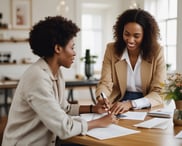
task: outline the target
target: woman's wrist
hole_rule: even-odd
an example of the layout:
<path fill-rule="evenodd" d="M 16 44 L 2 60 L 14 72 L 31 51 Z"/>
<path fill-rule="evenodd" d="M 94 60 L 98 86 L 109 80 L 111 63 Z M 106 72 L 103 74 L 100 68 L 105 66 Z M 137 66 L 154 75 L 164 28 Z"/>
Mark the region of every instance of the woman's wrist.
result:
<path fill-rule="evenodd" d="M 127 105 L 129 108 L 130 109 L 134 108 L 132 101 L 133 100 L 127 100 L 126 103 L 127 101 Z"/>

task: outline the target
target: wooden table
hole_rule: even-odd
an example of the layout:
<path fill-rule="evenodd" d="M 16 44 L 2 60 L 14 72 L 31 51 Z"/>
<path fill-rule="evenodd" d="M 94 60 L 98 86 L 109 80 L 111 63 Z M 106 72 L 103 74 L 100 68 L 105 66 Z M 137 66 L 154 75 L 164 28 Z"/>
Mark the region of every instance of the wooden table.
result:
<path fill-rule="evenodd" d="M 124 119 L 119 121 L 119 126 L 120 124 L 123 128 L 124 127 L 140 131 L 140 133 L 133 134 L 119 137 L 109 139 L 105 140 L 100 140 L 87 136 L 76 136 L 72 138 L 66 140 L 63 142 L 76 143 L 89 146 L 182 146 L 182 139 L 177 139 L 176 140 L 175 135 L 182 130 L 182 126 L 175 126 L 171 125 L 171 126 L 164 130 L 158 129 L 151 129 L 139 128 L 132 126 L 143 121 L 133 120 L 128 120 Z M 147 120 L 151 118 L 151 117 L 148 116 L 144 119 Z M 144 111 L 149 111 L 147 110 L 141 110 Z"/>

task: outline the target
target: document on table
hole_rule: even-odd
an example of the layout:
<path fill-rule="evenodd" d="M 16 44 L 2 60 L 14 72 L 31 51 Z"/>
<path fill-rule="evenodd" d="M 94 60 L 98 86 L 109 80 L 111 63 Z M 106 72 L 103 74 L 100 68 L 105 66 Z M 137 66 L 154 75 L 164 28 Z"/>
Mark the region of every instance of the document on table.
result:
<path fill-rule="evenodd" d="M 85 114 L 80 114 L 80 115 L 84 120 L 89 121 L 95 119 L 97 119 L 107 114 L 108 113 L 101 114 L 91 113 L 87 113 Z"/>
<path fill-rule="evenodd" d="M 166 108 L 162 108 L 162 109 L 153 110 L 149 112 L 148 113 L 149 116 L 158 117 L 171 118 L 173 115 L 173 110 L 170 110 Z"/>
<path fill-rule="evenodd" d="M 88 131 L 87 134 L 88 135 L 97 139 L 98 139 L 102 140 L 116 137 L 123 136 L 131 134 L 139 133 L 141 131 L 138 131 L 122 127 L 115 124 L 112 124 L 107 127 L 103 128 L 95 128 Z M 87 121 L 94 119 L 96 119 L 101 117 L 105 115 L 106 114 L 96 114 L 90 113 L 92 114 L 81 114 L 81 117 Z"/>
<path fill-rule="evenodd" d="M 171 119 L 161 118 L 152 118 L 152 119 L 142 122 L 138 124 L 136 124 L 133 126 L 144 128 L 153 128 L 166 129 L 169 125 L 171 123 Z"/>
<path fill-rule="evenodd" d="M 123 119 L 137 120 L 144 120 L 147 114 L 147 112 L 136 112 L 128 111 L 128 112 L 120 114 L 117 116 L 118 118 Z"/>
<path fill-rule="evenodd" d="M 123 136 L 131 134 L 139 133 L 141 131 L 138 131 L 126 128 L 113 124 L 109 125 L 108 127 L 104 128 L 98 128 L 92 129 L 87 132 L 87 136 L 88 135 L 97 139 L 98 139 L 102 140 L 116 137 Z"/>

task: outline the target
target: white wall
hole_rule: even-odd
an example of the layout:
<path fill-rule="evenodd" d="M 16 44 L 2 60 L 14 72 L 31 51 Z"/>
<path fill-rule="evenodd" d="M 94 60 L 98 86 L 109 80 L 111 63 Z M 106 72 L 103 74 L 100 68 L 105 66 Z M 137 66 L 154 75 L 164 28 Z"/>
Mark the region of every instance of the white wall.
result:
<path fill-rule="evenodd" d="M 129 6 L 133 0 L 66 0 L 66 3 L 69 7 L 69 11 L 64 15 L 78 24 L 76 25 L 81 26 L 81 19 L 82 7 L 82 3 L 103 3 L 109 5 L 109 9 L 106 10 L 107 16 L 108 17 L 105 26 L 105 35 L 106 36 L 104 43 L 111 41 L 113 36 L 112 29 L 113 25 L 115 22 L 117 16 L 125 10 L 129 8 Z M 60 0 L 32 0 L 32 24 L 34 24 L 40 20 L 47 16 L 53 16 L 58 15 L 56 8 Z M 34 61 L 38 58 L 31 53 L 28 43 L 0 43 L 0 51 L 12 51 L 12 59 L 16 59 L 20 62 L 22 58 L 30 58 Z M 29 65 L 0 65 L 0 77 L 4 75 L 14 78 L 20 78 L 21 75 L 28 66 Z M 70 80 L 74 78 L 76 74 L 80 73 L 79 70 L 80 65 L 79 58 L 81 41 L 80 32 L 76 39 L 76 47 L 77 57 L 76 59 L 77 63 L 74 63 L 70 69 L 63 69 L 63 72 L 65 79 Z M 0 10 L 3 14 L 3 22 L 10 24 L 11 20 L 11 11 L 10 7 L 11 5 L 10 0 L 0 0 Z M 15 36 L 22 37 L 28 37 L 28 30 L 15 30 L 3 32 L 5 35 L 5 37 Z M 177 46 L 177 70 L 182 72 L 181 58 L 182 50 L 182 44 L 178 43 Z M 179 0 L 178 9 L 179 11 L 178 32 L 182 32 L 182 28 L 179 26 L 182 26 L 182 13 L 180 8 L 182 5 L 182 1 Z M 139 5 L 139 7 L 144 8 L 144 0 L 135 0 Z M 178 33 L 178 41 L 180 43 L 182 37 L 182 33 Z M 76 92 L 77 98 L 80 94 Z M 86 95 L 89 96 L 86 89 Z M 84 92 L 81 96 L 85 96 Z M 0 29 L 0 34 L 2 31 Z"/>
<path fill-rule="evenodd" d="M 120 13 L 128 8 L 134 0 L 81 0 L 66 0 L 66 3 L 69 7 L 69 12 L 65 13 L 65 17 L 67 17 L 72 20 L 78 24 L 78 26 L 81 26 L 81 22 L 82 4 L 89 3 L 95 3 L 99 4 L 103 3 L 108 5 L 110 7 L 109 8 L 106 12 L 108 17 L 105 26 L 104 30 L 106 30 L 106 37 L 104 43 L 103 41 L 104 46 L 105 46 L 107 42 L 111 41 L 113 37 L 112 31 L 112 27 L 115 22 L 116 18 Z M 34 24 L 45 17 L 46 16 L 53 16 L 59 14 L 57 13 L 56 8 L 60 0 L 32 0 L 32 24 Z M 79 63 L 74 63 L 70 69 L 64 69 L 65 74 L 67 75 L 66 78 L 74 78 L 75 74 L 79 74 L 80 73 L 79 64 L 80 53 L 81 38 L 79 33 L 76 39 L 76 46 L 77 56 L 76 61 Z M 16 52 L 17 55 L 12 54 L 19 59 L 25 55 L 26 53 L 30 58 L 35 58 L 33 54 L 32 55 L 29 48 L 27 44 L 21 51 L 17 50 L 20 49 L 16 43 L 12 44 L 8 47 L 6 43 L 6 45 L 1 43 L 0 46 L 0 51 L 2 50 L 6 50 L 14 52 Z M 6 23 L 11 24 L 11 0 L 0 0 L 0 10 L 3 14 L 3 22 Z M 4 33 L 4 37 L 17 36 L 22 37 L 27 36 L 28 38 L 28 31 L 19 31 L 15 30 L 13 31 L 9 31 Z M 177 71 L 182 72 L 181 59 L 182 49 L 182 45 L 181 43 L 177 43 Z M 182 31 L 180 26 L 182 26 L 182 19 L 181 15 L 182 13 L 180 7 L 182 4 L 182 2 L 179 0 L 178 9 L 179 18 L 178 25 L 178 40 L 176 41 L 180 42 L 180 38 L 182 37 Z M 143 9 L 145 0 L 136 0 L 136 1 L 142 9 Z M 5 70 L 5 66 L 1 67 L 0 65 L 0 76 Z M 8 72 L 12 72 L 9 70 L 4 73 L 2 74 L 8 74 L 6 73 Z M 20 74 L 24 71 L 20 69 Z"/>
<path fill-rule="evenodd" d="M 45 17 L 58 15 L 58 13 L 56 10 L 56 8 L 59 2 L 59 0 L 32 0 L 32 25 L 33 25 Z M 2 42 L 4 43 L 0 43 L 0 52 L 3 52 L 10 51 L 12 55 L 11 60 L 16 60 L 19 64 L 23 58 L 29 58 L 33 61 L 35 61 L 38 57 L 33 54 L 32 53 L 29 47 L 29 46 L 28 42 L 20 43 L 12 43 Z M 16 79 L 16 78 L 20 78 L 22 74 L 29 65 L 23 65 L 17 64 L 19 65 L 0 65 L 0 78 L 4 76 L 7 76 Z M 8 24 L 11 28 L 11 0 L 0 0 L 0 12 L 3 13 L 3 17 L 2 22 Z M 21 38 L 28 38 L 28 36 L 29 30 L 15 30 L 9 29 L 11 30 L 0 30 L 1 38 L 3 35 L 4 39 L 7 39 L 12 37 Z M 72 0 L 67 0 L 67 3 L 69 3 L 69 9 L 70 7 L 69 14 L 66 16 L 71 19 L 75 19 L 75 12 L 74 5 L 71 5 L 76 1 Z M 73 78 L 75 74 L 74 64 L 72 69 L 65 69 L 66 74 L 68 79 L 69 78 Z"/>
<path fill-rule="evenodd" d="M 107 15 L 107 22 L 104 29 L 106 30 L 105 33 L 106 39 L 105 37 L 104 46 L 109 41 L 111 41 L 113 36 L 112 33 L 112 27 L 115 22 L 116 17 L 122 12 L 124 8 L 128 8 L 128 6 L 124 6 L 129 4 L 127 0 L 112 0 L 114 1 L 106 0 L 66 0 L 66 3 L 69 7 L 69 11 L 64 14 L 66 18 L 67 17 L 75 22 L 80 26 L 81 22 L 80 18 L 82 11 L 82 4 L 85 3 L 96 3 L 103 4 L 101 3 L 107 4 L 110 8 L 106 11 Z M 32 0 L 32 25 L 36 23 L 41 19 L 42 19 L 47 16 L 54 16 L 59 14 L 56 10 L 57 5 L 58 5 L 60 0 Z M 30 58 L 34 61 L 35 61 L 37 57 L 32 54 L 28 44 L 28 42 L 26 43 L 0 43 L 0 51 L 11 51 L 12 53 L 12 59 L 16 59 L 19 63 L 20 62 L 22 58 Z M 63 75 L 64 73 L 66 79 L 72 79 L 76 76 L 74 75 L 80 73 L 80 68 L 79 70 L 80 64 L 79 59 L 81 39 L 80 41 L 80 35 L 79 33 L 76 39 L 76 49 L 75 47 L 77 54 L 76 63 L 74 63 L 70 69 L 63 69 Z M 18 66 L 12 65 L 8 66 L 4 65 L 0 65 L 0 76 L 4 75 L 9 76 L 13 78 L 19 78 L 24 71 L 27 67 L 26 65 L 18 65 L 19 69 L 17 71 L 16 68 Z M 3 14 L 3 18 L 2 22 L 4 23 L 11 24 L 11 0 L 0 0 L 0 10 Z M 1 32 L 5 38 L 16 37 L 23 38 L 27 38 L 28 36 L 29 30 L 11 30 L 5 31 L 0 30 L 0 34 Z"/>
<path fill-rule="evenodd" d="M 108 5 L 110 7 L 104 12 L 107 13 L 107 20 L 104 26 L 105 34 L 105 39 L 103 42 L 105 46 L 107 42 L 111 41 L 113 37 L 112 28 L 117 16 L 124 10 L 128 8 L 129 8 L 130 2 L 131 0 L 66 0 L 66 3 L 69 7 L 69 11 L 65 12 L 64 16 L 72 20 L 77 23 L 78 26 L 81 26 L 81 22 L 82 4 L 85 3 L 99 3 L 99 4 L 103 3 Z M 56 8 L 60 0 L 32 0 L 32 24 L 38 23 L 37 22 L 41 19 L 42 19 L 47 16 L 54 16 L 59 14 L 56 10 Z M 0 43 L 0 51 L 11 51 L 12 55 L 12 59 L 16 59 L 20 63 L 22 58 L 31 58 L 33 62 L 34 61 L 38 58 L 36 56 L 32 54 L 31 50 L 30 50 L 28 42 L 23 42 L 25 43 Z M 26 69 L 29 65 L 24 65 L 21 64 L 17 65 L 0 65 L 0 78 L 3 76 L 7 76 L 12 78 L 15 79 L 20 78 L 22 74 Z M 81 40 L 80 33 L 79 33 L 76 39 L 76 49 L 75 47 L 77 54 L 76 63 L 74 63 L 70 69 L 64 69 L 63 67 L 63 74 L 66 80 L 71 80 L 71 79 L 75 78 L 75 74 L 79 74 L 80 72 L 80 63 L 79 58 L 82 57 L 78 54 L 82 54 L 80 52 Z M 0 10 L 3 14 L 3 23 L 11 24 L 11 0 L 0 0 Z M 3 33 L 6 38 L 13 37 L 11 36 L 22 38 L 27 38 L 28 36 L 29 30 L 11 30 L 5 31 L 0 30 L 0 33 Z M 81 94 L 83 98 L 90 96 L 89 94 L 89 90 L 82 90 L 80 91 L 75 91 L 74 93 L 75 97 L 80 99 L 80 94 Z M 144 0 L 138 0 L 141 2 Z"/>

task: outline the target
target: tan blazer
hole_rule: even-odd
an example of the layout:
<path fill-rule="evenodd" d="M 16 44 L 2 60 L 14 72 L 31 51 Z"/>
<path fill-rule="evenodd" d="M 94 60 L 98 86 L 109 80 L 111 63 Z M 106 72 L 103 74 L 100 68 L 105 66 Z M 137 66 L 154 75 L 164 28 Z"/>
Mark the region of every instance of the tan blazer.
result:
<path fill-rule="evenodd" d="M 127 76 L 127 64 L 125 60 L 121 60 L 121 57 L 117 57 L 119 56 L 115 53 L 114 43 L 109 43 L 107 46 L 104 58 L 101 75 L 101 78 L 98 84 L 96 91 L 96 97 L 98 97 L 102 91 L 106 94 L 110 101 L 113 102 L 118 101 L 122 99 L 124 95 L 126 90 Z M 148 98 L 152 106 L 158 105 L 164 102 L 162 98 L 159 94 L 161 88 L 160 84 L 166 79 L 166 69 L 163 50 L 162 48 L 158 49 L 151 61 L 142 60 L 141 67 L 141 72 L 142 88 L 144 97 Z"/>

